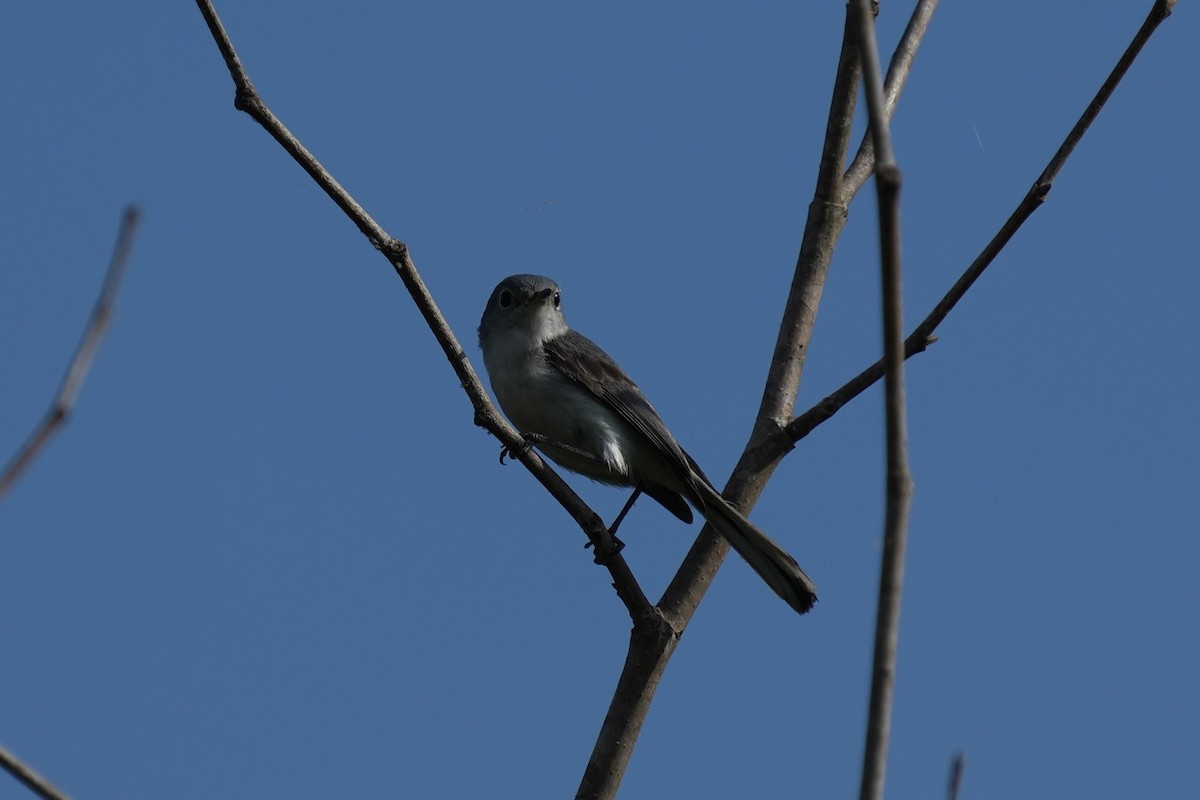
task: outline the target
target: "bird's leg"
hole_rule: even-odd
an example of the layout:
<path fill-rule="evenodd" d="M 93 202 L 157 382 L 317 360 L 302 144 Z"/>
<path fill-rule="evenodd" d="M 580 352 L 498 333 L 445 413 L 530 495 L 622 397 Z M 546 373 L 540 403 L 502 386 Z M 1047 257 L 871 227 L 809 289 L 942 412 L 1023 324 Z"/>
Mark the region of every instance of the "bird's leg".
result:
<path fill-rule="evenodd" d="M 635 486 L 634 490 L 630 497 L 609 528 L 608 532 L 613 541 L 614 549 L 609 555 L 614 555 L 622 550 L 625 546 L 623 542 L 616 536 L 616 532 L 620 524 L 642 492 L 641 486 Z M 605 558 L 597 551 L 595 559 L 596 563 L 606 563 Z M 588 541 L 584 546 L 587 550 L 592 547 L 592 542 Z"/>
<path fill-rule="evenodd" d="M 620 542 L 616 538 L 616 532 L 620 524 L 631 509 L 642 492 L 642 488 L 638 484 L 634 489 L 630 497 L 609 528 L 609 532 L 613 537 L 615 541 Z"/>

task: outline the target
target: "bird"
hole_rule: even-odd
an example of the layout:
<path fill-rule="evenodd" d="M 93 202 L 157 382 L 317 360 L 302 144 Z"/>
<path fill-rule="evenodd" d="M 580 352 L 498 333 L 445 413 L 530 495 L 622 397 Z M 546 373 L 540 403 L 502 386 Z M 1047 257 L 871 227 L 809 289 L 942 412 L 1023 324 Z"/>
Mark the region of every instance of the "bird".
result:
<path fill-rule="evenodd" d="M 634 488 L 634 493 L 610 530 L 614 530 L 639 494 L 647 494 L 681 521 L 691 524 L 693 506 L 781 599 L 801 615 L 811 610 L 817 599 L 815 586 L 794 558 L 725 500 L 678 442 L 636 384 L 614 359 L 588 338 L 567 326 L 559 286 L 551 278 L 521 273 L 507 277 L 496 286 L 488 300 L 477 333 L 490 384 L 505 415 L 533 446 L 562 467 L 604 484 Z"/>

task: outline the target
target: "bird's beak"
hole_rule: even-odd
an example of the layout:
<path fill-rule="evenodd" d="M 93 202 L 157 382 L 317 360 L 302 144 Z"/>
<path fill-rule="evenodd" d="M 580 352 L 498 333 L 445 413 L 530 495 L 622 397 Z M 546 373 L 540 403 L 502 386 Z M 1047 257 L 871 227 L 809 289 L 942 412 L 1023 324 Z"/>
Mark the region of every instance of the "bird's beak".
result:
<path fill-rule="evenodd" d="M 553 289 L 547 288 L 533 294 L 530 299 L 531 302 L 542 302 L 548 299 L 553 293 Z"/>

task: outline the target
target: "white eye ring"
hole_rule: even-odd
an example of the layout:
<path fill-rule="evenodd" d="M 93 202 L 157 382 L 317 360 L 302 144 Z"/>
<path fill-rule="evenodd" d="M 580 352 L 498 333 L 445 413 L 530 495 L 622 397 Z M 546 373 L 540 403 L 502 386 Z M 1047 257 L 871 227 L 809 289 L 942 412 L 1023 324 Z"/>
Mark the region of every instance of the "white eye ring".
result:
<path fill-rule="evenodd" d="M 497 305 L 502 309 L 507 309 L 511 307 L 514 301 L 512 292 L 507 289 L 502 289 L 497 296 Z"/>

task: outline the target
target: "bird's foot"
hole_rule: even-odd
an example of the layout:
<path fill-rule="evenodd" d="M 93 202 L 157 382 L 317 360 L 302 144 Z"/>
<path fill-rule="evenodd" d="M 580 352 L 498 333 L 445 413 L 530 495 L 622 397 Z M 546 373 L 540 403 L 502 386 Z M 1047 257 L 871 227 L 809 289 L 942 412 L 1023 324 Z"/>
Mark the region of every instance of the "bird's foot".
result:
<path fill-rule="evenodd" d="M 610 531 L 609 535 L 612 542 L 612 547 L 603 551 L 598 547 L 595 548 L 594 557 L 594 563 L 602 565 L 606 565 L 624 549 L 625 545 L 623 541 L 618 538 Z M 589 540 L 584 546 L 585 549 L 593 549 L 593 542 Z"/>
<path fill-rule="evenodd" d="M 539 434 L 526 432 L 521 434 L 523 441 L 522 445 L 517 448 L 512 448 L 506 445 L 501 448 L 499 456 L 499 461 L 502 465 L 506 463 L 506 459 L 511 459 L 516 460 L 519 456 L 529 452 L 529 450 L 537 444 L 545 441 L 545 437 Z"/>

